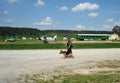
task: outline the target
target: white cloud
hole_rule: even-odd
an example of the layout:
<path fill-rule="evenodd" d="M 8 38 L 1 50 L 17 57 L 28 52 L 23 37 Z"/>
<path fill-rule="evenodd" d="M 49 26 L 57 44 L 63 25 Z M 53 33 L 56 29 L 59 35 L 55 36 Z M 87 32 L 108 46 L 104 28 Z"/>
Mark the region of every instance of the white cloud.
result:
<path fill-rule="evenodd" d="M 67 11 L 69 9 L 65 6 L 64 6 L 60 8 L 59 11 Z"/>
<path fill-rule="evenodd" d="M 51 17 L 46 17 L 45 19 L 39 22 L 35 22 L 34 25 L 38 25 L 41 26 L 41 25 L 45 26 L 48 25 L 46 26 L 53 25 L 53 21 L 52 21 Z"/>
<path fill-rule="evenodd" d="M 86 28 L 86 26 L 79 24 L 75 26 L 77 27 L 75 28 L 82 29 Z"/>
<path fill-rule="evenodd" d="M 9 3 L 14 3 L 18 2 L 18 0 L 8 0 Z"/>
<path fill-rule="evenodd" d="M 114 22 L 114 20 L 112 19 L 107 19 L 107 22 Z"/>
<path fill-rule="evenodd" d="M 41 0 L 36 0 L 38 1 L 34 4 L 37 6 L 44 6 L 45 4 L 45 2 Z"/>
<path fill-rule="evenodd" d="M 5 20 L 2 22 L 9 24 L 14 23 L 14 21 L 11 17 L 10 19 Z"/>
<path fill-rule="evenodd" d="M 88 16 L 93 17 L 97 17 L 98 15 L 98 13 L 89 13 Z"/>
<path fill-rule="evenodd" d="M 111 28 L 111 26 L 107 25 L 102 25 L 103 28 L 108 29 L 106 28 Z"/>
<path fill-rule="evenodd" d="M 2 14 L 6 14 L 10 13 L 6 10 L 2 12 L 4 13 Z"/>
<path fill-rule="evenodd" d="M 114 26 L 120 26 L 120 21 L 118 21 L 114 23 Z"/>
<path fill-rule="evenodd" d="M 98 5 L 94 3 L 84 2 L 85 3 L 81 3 L 72 8 L 72 12 L 75 12 L 85 10 L 95 10 L 99 8 L 99 5 Z"/>

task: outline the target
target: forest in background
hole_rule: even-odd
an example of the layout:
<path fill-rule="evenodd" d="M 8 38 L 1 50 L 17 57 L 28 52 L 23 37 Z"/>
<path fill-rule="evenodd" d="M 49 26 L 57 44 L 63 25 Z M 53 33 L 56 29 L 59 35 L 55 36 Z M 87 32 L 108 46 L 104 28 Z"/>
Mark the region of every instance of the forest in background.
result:
<path fill-rule="evenodd" d="M 73 30 L 41 30 L 34 28 L 28 28 L 20 27 L 22 28 L 18 27 L 6 27 L 0 26 L 0 36 L 3 37 L 12 37 L 10 36 L 15 37 L 24 37 L 22 36 L 27 37 L 33 37 L 48 36 L 53 36 L 57 34 L 58 36 L 63 37 L 76 37 L 76 36 L 78 33 L 83 34 L 112 34 L 114 31 L 113 30 L 109 31 L 89 31 L 85 30 L 81 31 Z"/>

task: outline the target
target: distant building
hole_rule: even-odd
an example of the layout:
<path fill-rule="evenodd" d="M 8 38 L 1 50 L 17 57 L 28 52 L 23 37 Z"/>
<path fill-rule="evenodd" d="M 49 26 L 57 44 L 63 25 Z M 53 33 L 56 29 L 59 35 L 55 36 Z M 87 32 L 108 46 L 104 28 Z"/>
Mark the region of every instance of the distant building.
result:
<path fill-rule="evenodd" d="M 77 40 L 83 40 L 81 41 L 88 40 L 119 40 L 119 36 L 118 35 L 114 33 L 115 34 L 77 34 Z"/>
<path fill-rule="evenodd" d="M 24 40 L 28 39 L 26 37 L 22 37 L 23 41 Z"/>
<path fill-rule="evenodd" d="M 111 34 L 77 34 L 77 40 L 108 40 L 109 39 L 109 35 Z"/>
<path fill-rule="evenodd" d="M 32 40 L 34 38 L 31 37 L 28 39 Z"/>
<path fill-rule="evenodd" d="M 67 37 L 63 37 L 63 40 L 66 41 L 67 39 Z"/>
<path fill-rule="evenodd" d="M 112 34 L 109 36 L 109 40 L 119 40 L 119 38 L 118 34 L 114 34 L 116 33 Z"/>

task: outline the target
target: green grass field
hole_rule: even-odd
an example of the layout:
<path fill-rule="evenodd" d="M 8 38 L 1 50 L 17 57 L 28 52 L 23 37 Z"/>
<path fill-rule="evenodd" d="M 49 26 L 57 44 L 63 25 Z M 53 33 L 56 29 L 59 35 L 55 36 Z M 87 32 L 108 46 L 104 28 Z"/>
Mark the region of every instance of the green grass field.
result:
<path fill-rule="evenodd" d="M 10 50 L 14 49 L 12 50 L 17 49 L 66 49 L 66 45 L 67 41 L 59 41 L 45 44 L 41 41 L 40 40 L 32 39 L 33 40 L 28 39 L 26 40 L 17 40 L 14 42 L 6 42 L 1 40 L 0 43 L 0 48 L 1 50 L 4 49 L 2 50 L 7 49 L 12 49 Z M 73 49 L 81 49 L 88 48 L 86 49 L 91 48 L 120 48 L 120 42 L 119 41 L 115 42 L 116 41 L 112 42 L 113 41 L 110 42 L 102 41 L 102 44 L 101 41 L 95 42 L 93 40 L 92 44 L 91 42 L 82 41 L 82 42 L 77 41 L 73 41 Z"/>
<path fill-rule="evenodd" d="M 64 43 L 51 43 L 45 44 L 41 42 L 36 41 L 35 40 L 33 44 L 33 42 L 29 42 L 29 43 L 25 41 L 25 42 L 20 43 L 22 42 L 18 43 L 19 42 L 12 42 L 8 43 L 10 42 L 5 43 L 1 43 L 0 45 L 0 49 L 14 49 L 12 50 L 17 49 L 66 49 L 66 44 Z M 98 48 L 120 48 L 120 43 L 73 43 L 73 49 L 83 49 Z"/>
<path fill-rule="evenodd" d="M 66 45 L 63 43 L 50 43 L 46 44 L 40 43 L 35 44 L 31 43 L 19 44 L 9 43 L 5 43 L 7 44 L 0 44 L 0 49 L 4 49 L 2 50 L 7 49 L 12 49 L 10 50 L 15 49 L 66 49 Z M 120 48 L 120 43 L 79 43 L 81 44 L 75 43 L 77 44 L 73 44 L 73 49 L 83 49 L 98 48 Z"/>

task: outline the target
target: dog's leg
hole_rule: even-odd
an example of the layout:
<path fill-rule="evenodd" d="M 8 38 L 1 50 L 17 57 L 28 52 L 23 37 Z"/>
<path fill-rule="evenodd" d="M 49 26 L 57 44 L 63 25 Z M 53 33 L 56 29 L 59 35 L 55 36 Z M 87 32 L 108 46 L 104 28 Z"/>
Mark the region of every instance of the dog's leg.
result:
<path fill-rule="evenodd" d="M 62 54 L 64 55 L 64 60 L 66 57 L 66 53 Z"/>
<path fill-rule="evenodd" d="M 70 53 L 70 57 L 73 58 L 74 58 L 73 53 Z"/>

